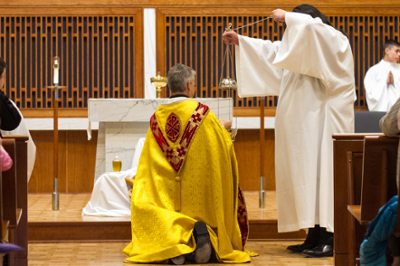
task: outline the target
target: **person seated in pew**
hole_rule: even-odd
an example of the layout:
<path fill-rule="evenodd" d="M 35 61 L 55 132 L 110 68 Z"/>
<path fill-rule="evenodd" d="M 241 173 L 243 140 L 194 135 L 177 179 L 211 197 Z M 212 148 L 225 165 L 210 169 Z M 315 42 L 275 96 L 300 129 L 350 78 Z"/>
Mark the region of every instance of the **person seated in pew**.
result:
<path fill-rule="evenodd" d="M 384 57 L 379 63 L 371 67 L 367 72 L 364 79 L 364 84 L 367 102 L 369 111 L 380 111 L 385 112 L 389 111 L 391 107 L 400 96 L 400 65 L 397 63 L 400 56 L 400 43 L 394 40 L 387 40 L 384 45 Z"/>
<path fill-rule="evenodd" d="M 386 136 L 391 137 L 397 137 L 400 133 L 400 97 L 393 105 L 390 109 L 388 113 L 380 120 L 379 124 L 382 131 Z M 396 266 L 400 265 L 400 238 L 397 238 L 392 232 L 388 239 L 388 245 L 394 260 L 392 266 Z M 400 151 L 400 142 L 399 145 L 397 163 L 397 177 L 396 179 L 398 189 L 399 187 L 399 183 Z M 396 215 L 397 213 L 397 207 L 396 209 Z"/>
<path fill-rule="evenodd" d="M 4 60 L 0 56 L 0 130 L 0 137 L 7 135 L 23 135 L 29 137 L 28 142 L 28 183 L 31 176 L 33 170 L 36 154 L 36 147 L 33 141 L 29 131 L 24 121 L 23 116 L 14 102 L 7 97 L 2 90 L 4 86 L 6 75 L 6 64 Z"/>
<path fill-rule="evenodd" d="M 394 262 L 390 266 L 400 266 L 400 246 L 399 239 L 395 237 L 393 233 L 396 228 L 397 209 L 398 203 L 398 197 L 394 196 L 387 204 L 380 209 L 377 216 L 368 226 L 368 230 L 366 234 L 366 238 L 362 243 L 360 247 L 360 260 L 361 266 L 387 266 L 386 257 L 386 248 L 388 245 Z"/>
<path fill-rule="evenodd" d="M 385 116 L 383 116 L 379 122 L 380 128 L 383 133 L 387 136 L 390 137 L 394 137 L 400 134 L 400 98 L 396 100 L 396 101 Z"/>
<path fill-rule="evenodd" d="M 1 118 L 0 125 L 0 129 L 10 131 L 16 129 L 19 125 L 21 121 L 21 117 L 17 109 L 3 92 L 2 90 L 4 86 L 6 75 L 6 64 L 4 60 L 0 57 L 0 120 Z"/>
<path fill-rule="evenodd" d="M 250 255 L 256 255 L 244 249 L 248 233 L 248 225 L 246 215 L 246 207 L 239 187 L 238 168 L 233 145 L 230 135 L 207 106 L 191 99 L 196 93 L 195 80 L 196 72 L 191 68 L 182 64 L 177 64 L 168 71 L 168 85 L 171 91 L 173 102 L 161 105 L 150 119 L 150 125 L 143 148 L 132 192 L 131 209 L 131 225 L 132 241 L 123 251 L 128 257 L 124 262 L 141 263 L 150 263 L 165 262 L 170 259 L 173 264 L 194 263 L 207 263 L 210 259 L 213 251 L 218 262 L 233 263 L 250 262 Z"/>
<path fill-rule="evenodd" d="M 6 171 L 11 168 L 13 163 L 11 158 L 2 145 L 2 135 L 29 135 L 28 146 L 28 182 L 32 171 L 35 158 L 36 147 L 34 145 L 31 137 L 26 127 L 22 121 L 22 115 L 15 104 L 7 97 L 2 90 L 4 86 L 5 82 L 6 74 L 6 64 L 4 60 L 0 56 L 0 131 L 0 149 L 1 171 Z M 0 254 L 8 253 L 13 251 L 22 250 L 22 248 L 12 244 L 0 244 Z M 9 241 L 8 230 L 1 241 L 6 243 Z M 15 133 L 21 126 L 25 129 L 23 132 L 19 131 Z M 5 264 L 8 264 L 7 258 L 6 256 Z M 7 252 L 2 252 L 2 249 L 9 251 Z M 1 256 L 1 261 L 3 261 L 3 256 Z M 32 144 L 34 149 L 32 151 Z"/>

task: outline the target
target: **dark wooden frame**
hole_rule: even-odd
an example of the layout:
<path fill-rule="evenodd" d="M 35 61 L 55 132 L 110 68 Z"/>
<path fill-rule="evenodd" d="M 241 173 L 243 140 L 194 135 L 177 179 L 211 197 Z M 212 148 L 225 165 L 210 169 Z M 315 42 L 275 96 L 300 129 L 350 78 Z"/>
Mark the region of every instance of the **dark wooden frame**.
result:
<path fill-rule="evenodd" d="M 365 222 L 370 221 L 375 217 L 379 209 L 388 199 L 388 195 L 396 194 L 393 188 L 393 183 L 388 183 L 389 177 L 395 177 L 397 157 L 398 138 L 389 138 L 381 134 L 336 134 L 333 136 L 334 158 L 334 224 L 335 228 L 334 247 L 334 265 L 341 266 L 347 265 L 351 266 L 355 265 L 356 259 L 361 242 L 366 231 Z M 352 214 L 360 215 L 360 213 L 365 216 L 359 218 L 360 223 L 356 222 Z M 364 190 L 373 190 L 376 192 L 361 196 Z M 384 145 L 389 145 L 390 148 L 386 148 L 382 151 L 379 141 Z M 363 181 L 363 175 L 368 175 L 369 181 Z M 351 208 L 357 204 L 359 208 Z M 372 158 L 368 153 L 374 153 Z M 377 151 L 381 156 L 375 156 Z M 363 155 L 366 150 L 367 156 Z M 400 228 L 397 225 L 397 232 Z M 359 163 L 361 158 L 362 164 Z"/>

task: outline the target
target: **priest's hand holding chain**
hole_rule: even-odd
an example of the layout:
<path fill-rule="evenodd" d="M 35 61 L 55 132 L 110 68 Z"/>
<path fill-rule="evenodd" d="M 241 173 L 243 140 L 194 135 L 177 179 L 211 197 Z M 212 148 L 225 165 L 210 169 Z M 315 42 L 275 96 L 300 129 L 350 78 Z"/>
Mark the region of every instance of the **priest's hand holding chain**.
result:
<path fill-rule="evenodd" d="M 277 22 L 285 22 L 285 17 L 286 11 L 285 11 L 281 9 L 277 9 L 273 11 L 272 10 L 272 15 L 274 20 Z"/>
<path fill-rule="evenodd" d="M 224 43 L 230 45 L 234 44 L 239 46 L 238 35 L 236 32 L 232 31 L 225 31 L 222 36 L 223 38 Z"/>
<path fill-rule="evenodd" d="M 234 44 L 235 45 L 239 45 L 238 36 L 238 35 L 236 32 L 232 31 L 225 31 L 222 36 L 223 38 L 224 43 L 230 45 Z M 273 19 L 277 22 L 285 22 L 285 17 L 286 11 L 285 11 L 281 9 L 277 9 L 273 11 L 272 14 Z"/>

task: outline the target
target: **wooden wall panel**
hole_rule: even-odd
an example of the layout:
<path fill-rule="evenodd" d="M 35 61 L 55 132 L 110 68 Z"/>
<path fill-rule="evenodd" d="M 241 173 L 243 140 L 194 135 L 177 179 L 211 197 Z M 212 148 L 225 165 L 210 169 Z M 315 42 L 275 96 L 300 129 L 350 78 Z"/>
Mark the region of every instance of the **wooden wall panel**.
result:
<path fill-rule="evenodd" d="M 83 131 L 67 131 L 66 163 L 67 167 L 67 191 L 70 193 L 80 193 L 90 191 L 92 191 L 94 183 L 94 172 L 96 160 L 95 161 L 97 142 L 97 130 L 90 141 L 87 140 L 87 132 Z"/>
<path fill-rule="evenodd" d="M 54 181 L 53 172 L 53 131 L 31 131 L 31 135 L 34 142 L 36 146 L 36 159 L 34 168 L 28 186 L 28 192 L 53 192 L 53 179 Z M 59 155 L 59 172 L 58 170 L 59 185 L 58 186 L 59 192 L 66 192 L 66 169 L 65 158 L 66 146 L 65 144 L 66 140 L 66 136 L 65 131 L 59 131 L 59 143 L 58 147 Z"/>
<path fill-rule="evenodd" d="M 239 168 L 239 176 L 241 188 L 244 190 L 260 190 L 260 134 L 259 130 L 239 130 L 234 145 Z M 265 163 L 264 161 L 265 169 L 265 190 L 275 190 L 275 143 L 274 130 L 265 130 L 265 144 L 264 148 L 265 156 Z"/>
<path fill-rule="evenodd" d="M 72 193 L 91 192 L 93 188 L 95 168 L 97 137 L 97 131 L 92 131 L 92 140 L 88 141 L 86 131 L 59 131 L 59 169 L 58 173 L 59 179 L 59 193 Z M 31 131 L 32 138 L 36 146 L 36 160 L 34 169 L 28 185 L 28 192 L 33 193 L 48 193 L 53 191 L 53 131 Z"/>
<path fill-rule="evenodd" d="M 51 7 L 54 6 L 61 7 L 76 6 L 97 8 L 107 6 L 145 7 L 174 6 L 187 6 L 210 7 L 232 7 L 236 6 L 243 7 L 270 7 L 279 8 L 299 5 L 305 2 L 302 0 L 283 0 L 274 2 L 262 0 L 240 1 L 242 0 L 222 0 L 218 1 L 214 0 L 189 0 L 185 1 L 177 0 L 137 0 L 133 1 L 129 0 L 99 0 L 95 2 L 92 0 L 77 0 L 73 1 L 53 0 L 43 0 L 39 2 L 31 0 L 15 0 L 2 2 L 0 6 L 24 7 L 29 6 L 47 6 Z M 306 3 L 319 7 L 331 7 L 362 8 L 371 9 L 380 7 L 393 8 L 400 6 L 398 2 L 390 0 L 382 0 L 378 2 L 371 0 L 359 1 L 361 0 L 352 0 L 348 1 L 344 0 L 332 0 L 328 1 L 310 0 Z"/>

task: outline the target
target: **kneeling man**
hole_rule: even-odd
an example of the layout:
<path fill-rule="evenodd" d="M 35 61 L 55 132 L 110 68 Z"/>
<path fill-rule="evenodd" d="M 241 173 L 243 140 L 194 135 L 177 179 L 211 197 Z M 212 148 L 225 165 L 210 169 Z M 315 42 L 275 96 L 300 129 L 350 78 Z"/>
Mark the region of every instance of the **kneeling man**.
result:
<path fill-rule="evenodd" d="M 241 213 L 245 212 L 245 205 L 239 187 L 238 168 L 233 145 L 229 134 L 215 115 L 207 106 L 191 99 L 195 93 L 195 71 L 191 68 L 178 63 L 168 71 L 168 85 L 174 99 L 171 103 L 160 106 L 150 120 L 150 126 L 142 152 L 132 193 L 131 210 L 132 242 L 123 250 L 129 257 L 126 262 L 144 263 L 159 262 L 171 259 L 174 264 L 181 264 L 185 262 L 207 263 L 214 249 L 217 261 L 228 263 L 241 263 L 250 261 L 250 252 L 244 250 L 248 232 L 247 220 Z"/>

